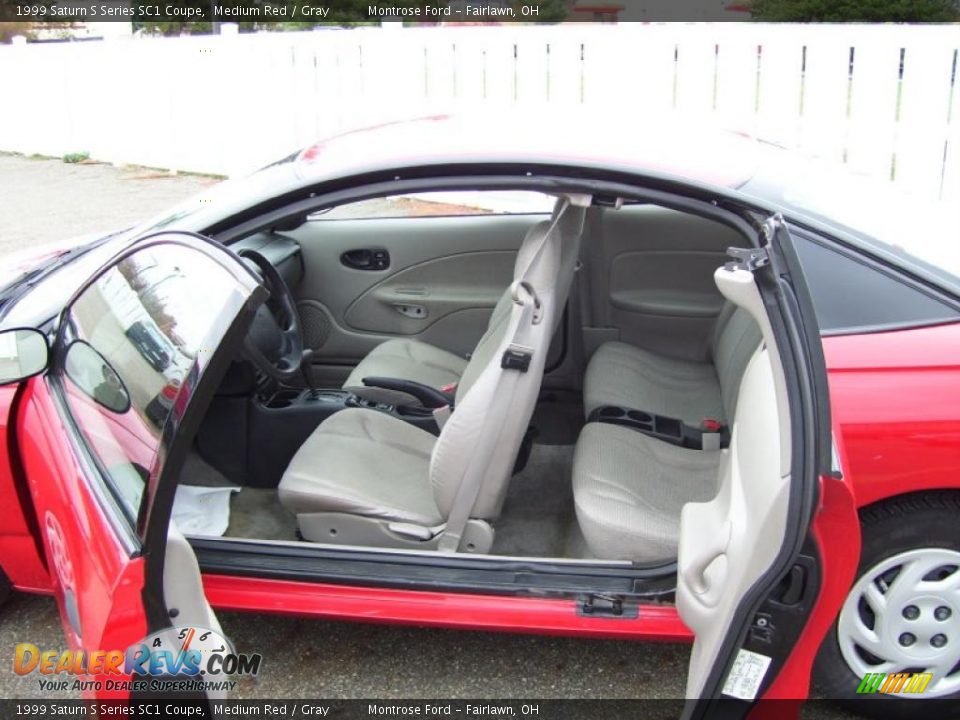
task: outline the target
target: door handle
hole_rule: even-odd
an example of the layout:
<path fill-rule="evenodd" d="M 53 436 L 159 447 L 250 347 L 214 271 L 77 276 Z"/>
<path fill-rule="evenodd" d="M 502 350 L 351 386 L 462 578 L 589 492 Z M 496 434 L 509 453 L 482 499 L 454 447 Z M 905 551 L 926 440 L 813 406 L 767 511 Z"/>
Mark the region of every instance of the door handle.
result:
<path fill-rule="evenodd" d="M 363 248 L 343 252 L 340 257 L 341 263 L 348 268 L 359 270 L 380 271 L 390 268 L 390 255 L 386 249 L 378 248 Z"/>
<path fill-rule="evenodd" d="M 727 573 L 727 559 L 726 555 L 732 533 L 732 526 L 729 520 L 722 523 L 714 532 L 704 533 L 702 539 L 691 547 L 687 545 L 679 568 L 687 585 L 704 605 L 712 607 L 719 598 Z"/>
<path fill-rule="evenodd" d="M 427 309 L 421 305 L 401 303 L 394 303 L 394 308 L 401 314 L 407 317 L 418 319 L 425 319 L 428 315 Z"/>

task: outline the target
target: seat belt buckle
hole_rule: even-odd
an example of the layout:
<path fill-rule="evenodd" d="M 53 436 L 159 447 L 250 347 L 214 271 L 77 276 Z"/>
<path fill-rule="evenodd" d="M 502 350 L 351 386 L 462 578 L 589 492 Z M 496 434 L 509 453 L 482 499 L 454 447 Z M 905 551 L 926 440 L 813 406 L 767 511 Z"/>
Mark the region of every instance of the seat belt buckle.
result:
<path fill-rule="evenodd" d="M 444 405 L 432 410 L 431 413 L 437 425 L 439 430 L 442 430 L 444 426 L 451 416 L 452 410 L 449 405 Z"/>
<path fill-rule="evenodd" d="M 532 358 L 532 349 L 526 347 L 511 345 L 505 351 L 501 360 L 501 368 L 518 370 L 523 373 L 528 372 Z"/>
<path fill-rule="evenodd" d="M 441 393 L 447 394 L 451 394 L 455 393 L 456 389 L 457 389 L 458 383 L 454 382 L 455 383 L 449 383 L 440 387 L 439 389 Z"/>
<path fill-rule="evenodd" d="M 722 437 L 723 425 L 720 420 L 713 418 L 705 418 L 701 424 L 701 448 L 705 451 L 715 451 L 720 450 Z"/>

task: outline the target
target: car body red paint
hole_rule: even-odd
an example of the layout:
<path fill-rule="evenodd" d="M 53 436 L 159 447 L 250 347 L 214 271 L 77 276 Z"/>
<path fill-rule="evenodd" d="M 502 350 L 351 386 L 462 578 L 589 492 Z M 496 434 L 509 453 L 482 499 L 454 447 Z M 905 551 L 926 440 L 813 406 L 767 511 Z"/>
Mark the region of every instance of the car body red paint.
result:
<path fill-rule="evenodd" d="M 834 423 L 839 427 L 848 458 L 846 468 L 854 482 L 858 507 L 863 507 L 891 497 L 924 490 L 960 488 L 960 323 L 938 326 L 906 330 L 824 338 L 823 345 L 828 367 Z"/>

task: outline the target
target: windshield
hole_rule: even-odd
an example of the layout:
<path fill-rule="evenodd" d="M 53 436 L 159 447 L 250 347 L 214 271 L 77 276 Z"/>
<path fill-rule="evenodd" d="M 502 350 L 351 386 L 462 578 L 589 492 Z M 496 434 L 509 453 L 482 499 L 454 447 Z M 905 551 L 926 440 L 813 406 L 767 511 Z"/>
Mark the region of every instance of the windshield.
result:
<path fill-rule="evenodd" d="M 904 192 L 888 180 L 855 174 L 843 166 L 826 160 L 812 159 L 772 146 L 766 146 L 759 171 L 738 190 L 743 193 L 767 200 L 803 215 L 849 232 L 883 255 L 891 255 L 908 265 L 939 278 L 954 288 L 960 285 L 960 203 L 932 200 Z"/>

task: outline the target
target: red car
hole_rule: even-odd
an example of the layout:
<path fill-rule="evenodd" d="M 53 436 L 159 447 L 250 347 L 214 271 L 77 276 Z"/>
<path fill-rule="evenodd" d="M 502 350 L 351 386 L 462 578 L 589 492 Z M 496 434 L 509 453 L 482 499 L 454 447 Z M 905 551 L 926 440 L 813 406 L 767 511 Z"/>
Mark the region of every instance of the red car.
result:
<path fill-rule="evenodd" d="M 960 699 L 960 533 L 960 279 L 924 259 L 923 213 L 894 224 L 908 211 L 859 183 L 747 137 L 680 124 L 435 117 L 352 133 L 319 143 L 139 226 L 19 267 L 0 295 L 1 502 L 0 564 L 4 588 L 56 595 L 70 648 L 101 652 L 86 674 L 98 681 L 158 673 L 107 660 L 150 637 L 203 643 L 202 664 L 221 641 L 214 610 L 227 609 L 457 628 L 694 642 L 687 684 L 689 717 L 711 714 L 715 698 L 738 698 L 725 709 L 746 716 L 760 698 L 806 698 L 814 671 L 828 697 L 878 697 L 866 711 L 885 716 L 920 698 Z M 101 698 L 137 697 L 134 685 L 103 682 L 90 692 Z"/>

